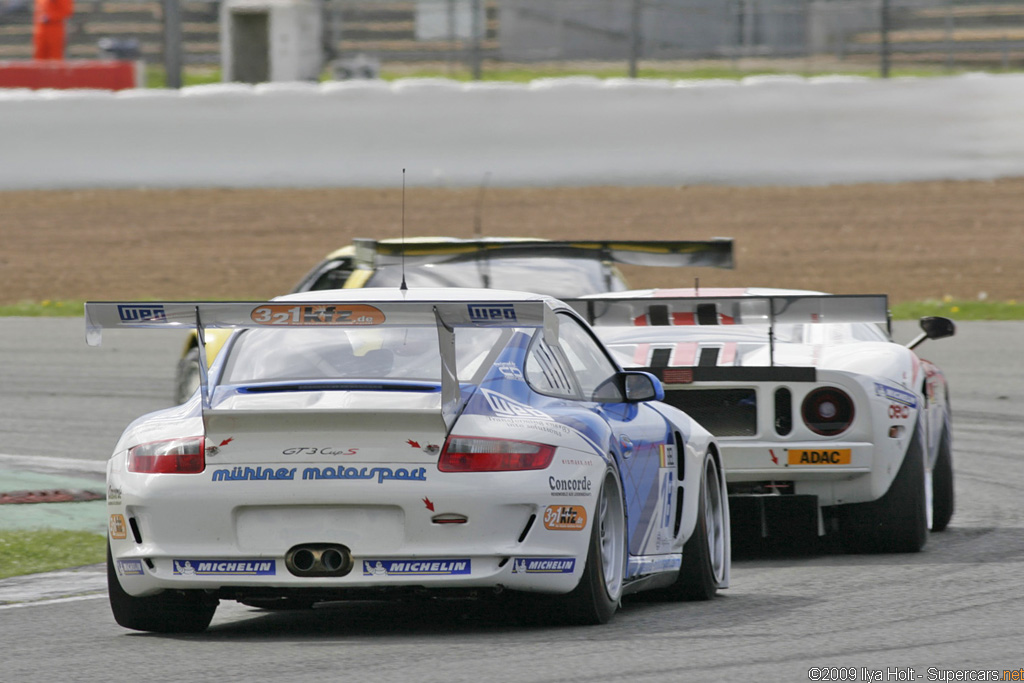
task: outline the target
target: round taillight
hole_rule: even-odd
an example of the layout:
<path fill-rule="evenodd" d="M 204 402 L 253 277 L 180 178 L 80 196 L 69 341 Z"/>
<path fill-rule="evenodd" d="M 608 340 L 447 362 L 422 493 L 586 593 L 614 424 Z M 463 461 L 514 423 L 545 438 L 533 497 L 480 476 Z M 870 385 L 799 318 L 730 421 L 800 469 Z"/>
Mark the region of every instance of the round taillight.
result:
<path fill-rule="evenodd" d="M 803 419 L 808 428 L 815 433 L 824 436 L 832 436 L 841 433 L 847 429 L 853 421 L 855 412 L 852 399 L 844 392 L 836 388 L 827 387 L 815 389 L 806 396 L 803 402 L 801 411 Z"/>

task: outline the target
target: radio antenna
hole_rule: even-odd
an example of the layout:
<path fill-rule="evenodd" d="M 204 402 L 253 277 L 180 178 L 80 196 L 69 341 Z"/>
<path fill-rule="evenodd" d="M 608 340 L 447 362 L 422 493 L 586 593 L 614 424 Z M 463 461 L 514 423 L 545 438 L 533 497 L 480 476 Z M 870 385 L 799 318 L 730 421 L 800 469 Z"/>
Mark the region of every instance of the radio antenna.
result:
<path fill-rule="evenodd" d="M 401 226 L 401 280 L 400 291 L 404 292 L 408 290 L 405 274 L 405 199 L 406 177 L 406 169 L 402 168 L 402 203 Z"/>

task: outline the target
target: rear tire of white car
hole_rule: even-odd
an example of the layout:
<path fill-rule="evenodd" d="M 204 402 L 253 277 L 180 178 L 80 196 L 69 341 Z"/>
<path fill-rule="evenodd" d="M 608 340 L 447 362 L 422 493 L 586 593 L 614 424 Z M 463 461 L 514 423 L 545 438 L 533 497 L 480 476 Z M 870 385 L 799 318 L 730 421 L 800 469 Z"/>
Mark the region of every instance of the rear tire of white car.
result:
<path fill-rule="evenodd" d="M 570 624 L 591 625 L 608 623 L 618 607 L 621 599 L 625 577 L 627 556 L 625 510 L 622 489 L 616 471 L 608 469 L 600 490 L 595 508 L 588 554 L 582 577 L 577 587 L 560 601 L 565 610 L 565 617 Z"/>
<path fill-rule="evenodd" d="M 888 491 L 877 501 L 840 506 L 840 530 L 844 547 L 850 552 L 861 553 L 909 553 L 921 551 L 928 539 L 927 504 L 925 476 L 925 459 L 919 429 L 916 429 L 904 457 L 903 462 Z"/>
<path fill-rule="evenodd" d="M 675 600 L 704 601 L 713 599 L 724 579 L 727 561 L 725 507 L 727 503 L 722 497 L 721 476 L 716 459 L 710 453 L 705 456 L 699 494 L 698 513 L 694 531 L 684 546 L 681 567 L 677 581 L 665 590 L 665 596 Z"/>
<path fill-rule="evenodd" d="M 123 627 L 135 630 L 164 633 L 196 633 L 204 631 L 212 620 L 219 601 L 199 591 L 166 591 L 158 595 L 146 597 L 134 597 L 124 591 L 115 572 L 109 544 L 107 548 L 107 577 L 109 602 L 116 622 Z"/>
<path fill-rule="evenodd" d="M 943 428 L 936 460 L 932 473 L 933 500 L 932 505 L 932 531 L 940 532 L 946 529 L 953 515 L 955 498 L 954 494 L 951 438 L 947 427 Z"/>
<path fill-rule="evenodd" d="M 177 365 L 175 375 L 175 401 L 178 405 L 190 399 L 200 385 L 199 350 L 193 347 L 180 359 Z"/>

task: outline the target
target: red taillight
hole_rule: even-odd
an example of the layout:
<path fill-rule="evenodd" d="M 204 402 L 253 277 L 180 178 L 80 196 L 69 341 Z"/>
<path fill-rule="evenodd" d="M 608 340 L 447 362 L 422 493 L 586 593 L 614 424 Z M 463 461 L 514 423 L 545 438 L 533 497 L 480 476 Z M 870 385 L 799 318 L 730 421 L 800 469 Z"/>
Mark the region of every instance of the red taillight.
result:
<path fill-rule="evenodd" d="M 205 468 L 205 439 L 201 436 L 150 442 L 133 447 L 128 451 L 127 466 L 128 471 L 138 473 L 201 473 Z"/>
<path fill-rule="evenodd" d="M 836 388 L 826 387 L 816 389 L 808 394 L 805 398 L 802 405 L 802 416 L 809 429 L 819 435 L 828 436 L 836 435 L 844 431 L 852 424 L 854 417 L 854 405 L 852 399 L 844 392 Z"/>
<path fill-rule="evenodd" d="M 544 469 L 550 465 L 555 451 L 555 446 L 531 442 L 499 439 L 450 436 L 446 442 L 438 463 L 439 470 L 446 472 L 472 472 L 534 470 Z"/>

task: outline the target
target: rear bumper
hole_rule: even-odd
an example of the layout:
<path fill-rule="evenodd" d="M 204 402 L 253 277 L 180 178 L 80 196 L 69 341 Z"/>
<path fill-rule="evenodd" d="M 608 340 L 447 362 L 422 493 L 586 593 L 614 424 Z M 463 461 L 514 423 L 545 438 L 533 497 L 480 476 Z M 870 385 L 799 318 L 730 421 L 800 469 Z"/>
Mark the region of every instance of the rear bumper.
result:
<path fill-rule="evenodd" d="M 721 443 L 727 479 L 732 493 L 762 483 L 784 482 L 792 485 L 792 493 L 817 497 L 819 506 L 828 506 L 867 502 L 878 499 L 887 491 L 902 459 L 905 442 L 894 439 L 881 444 L 859 441 L 807 442 L 731 441 L 723 439 Z"/>
<path fill-rule="evenodd" d="M 871 472 L 875 458 L 874 444 L 862 442 L 796 442 L 792 443 L 723 441 L 722 446 L 728 482 L 769 481 L 773 480 L 800 481 L 843 480 Z"/>
<path fill-rule="evenodd" d="M 565 594 L 576 587 L 585 566 L 596 492 L 568 498 L 551 492 L 549 471 L 444 475 L 435 472 L 426 481 L 212 481 L 210 474 L 161 476 L 117 473 L 108 483 L 116 495 L 109 503 L 111 548 L 116 572 L 125 591 L 137 597 L 168 589 L 217 591 L 230 586 L 246 590 L 359 589 L 402 587 L 455 588 L 495 588 Z M 350 553 L 351 569 L 341 576 L 300 576 L 290 571 L 284 559 L 291 549 L 304 544 L 335 544 Z M 584 526 L 545 524 L 546 511 L 572 505 L 587 517 Z M 599 482 L 606 465 L 594 458 L 592 467 L 570 472 L 567 476 Z"/>

